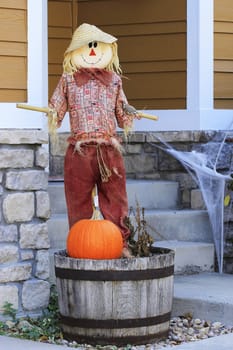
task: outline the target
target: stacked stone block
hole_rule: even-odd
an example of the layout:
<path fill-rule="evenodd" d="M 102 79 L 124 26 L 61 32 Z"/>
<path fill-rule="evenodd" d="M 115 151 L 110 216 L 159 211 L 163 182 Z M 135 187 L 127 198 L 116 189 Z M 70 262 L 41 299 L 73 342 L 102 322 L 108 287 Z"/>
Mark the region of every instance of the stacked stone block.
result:
<path fill-rule="evenodd" d="M 47 192 L 48 182 L 48 152 L 44 145 L 48 142 L 46 133 L 39 130 L 7 130 L 1 129 L 0 134 L 0 246 L 0 319 L 3 318 L 4 305 L 8 301 L 17 311 L 17 317 L 26 315 L 35 316 L 39 315 L 48 304 L 50 294 L 49 273 L 49 243 L 47 223 L 50 213 L 49 197 Z"/>

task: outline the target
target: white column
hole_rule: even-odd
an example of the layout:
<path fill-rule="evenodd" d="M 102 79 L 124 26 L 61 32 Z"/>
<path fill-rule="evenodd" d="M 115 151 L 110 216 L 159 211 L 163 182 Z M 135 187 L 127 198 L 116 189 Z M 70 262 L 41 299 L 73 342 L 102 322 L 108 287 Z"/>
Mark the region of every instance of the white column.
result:
<path fill-rule="evenodd" d="M 37 105 L 44 107 L 48 105 L 48 23 L 47 14 L 48 0 L 42 0 L 38 1 L 32 0 L 28 0 L 28 9 L 29 13 L 28 20 L 28 29 L 29 27 L 28 36 L 29 47 L 28 54 L 28 104 Z M 33 112 L 31 116 L 35 121 L 36 117 L 40 122 L 40 126 L 47 126 L 47 118 L 39 113 Z"/>
<path fill-rule="evenodd" d="M 233 111 L 225 109 L 224 110 L 214 109 L 214 0 L 187 0 L 187 114 L 188 112 L 187 118 L 192 120 L 192 125 L 194 120 L 197 127 L 197 129 L 205 130 L 212 129 L 210 130 L 228 129 L 232 123 L 233 119 Z"/>
<path fill-rule="evenodd" d="M 214 59 L 213 42 L 213 0 L 187 0 L 187 110 L 190 112 L 194 112 L 193 117 L 196 119 L 198 128 L 201 128 L 206 115 L 210 113 L 213 109 L 213 63 Z"/>
<path fill-rule="evenodd" d="M 203 110 L 213 109 L 213 0 L 187 0 L 187 109 L 190 111 L 195 111 L 200 112 Z"/>
<path fill-rule="evenodd" d="M 28 67 L 27 75 L 28 79 L 27 83 L 28 91 L 28 96 L 27 100 L 28 104 L 33 104 L 41 106 L 47 106 L 48 101 L 48 61 L 47 54 L 48 50 L 47 48 L 48 44 L 47 21 L 47 0 L 42 0 L 38 1 L 32 0 L 28 0 L 28 11 L 27 15 L 28 21 L 27 25 L 28 27 L 28 56 L 27 69 Z M 46 124 L 46 118 L 40 113 L 28 111 L 16 108 L 16 103 L 22 101 L 15 101 L 15 103 L 0 103 L 0 111 L 1 117 L 0 128 L 43 128 Z"/>

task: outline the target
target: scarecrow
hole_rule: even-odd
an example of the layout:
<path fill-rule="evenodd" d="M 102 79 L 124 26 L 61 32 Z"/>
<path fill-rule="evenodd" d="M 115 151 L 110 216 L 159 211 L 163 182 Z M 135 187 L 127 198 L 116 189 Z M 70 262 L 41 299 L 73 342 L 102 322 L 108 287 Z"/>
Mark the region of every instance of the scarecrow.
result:
<path fill-rule="evenodd" d="M 140 114 L 129 104 L 122 88 L 121 71 L 117 51 L 117 38 L 92 25 L 84 23 L 77 28 L 64 55 L 63 68 L 63 73 L 49 102 L 49 109 L 43 109 L 47 114 L 52 132 L 61 125 L 67 110 L 69 113 L 71 134 L 68 139 L 68 146 L 65 157 L 64 166 L 64 182 L 69 224 L 71 228 L 78 220 L 91 218 L 93 210 L 92 190 L 96 186 L 98 190 L 99 207 L 104 219 L 109 220 L 118 226 L 122 234 L 124 245 L 122 253 L 123 258 L 132 256 L 126 243 L 130 233 L 124 222 L 128 214 L 128 206 L 126 188 L 126 177 L 122 153 L 121 140 L 116 132 L 117 126 L 123 129 L 126 135 L 132 129 L 134 117 L 140 119 Z M 30 109 L 30 107 L 23 107 L 18 104 L 18 107 Z M 150 118 L 152 117 L 142 114 L 141 116 Z M 33 107 L 34 110 L 43 110 Z"/>
<path fill-rule="evenodd" d="M 92 201 L 92 190 L 96 184 L 98 192 L 99 207 L 104 219 L 110 220 L 118 226 L 122 234 L 124 245 L 122 256 L 129 257 L 130 253 L 127 247 L 127 240 L 129 236 L 129 231 L 124 222 L 128 212 L 128 208 L 126 188 L 126 178 L 122 154 L 121 142 L 116 132 L 117 125 L 127 133 L 132 127 L 134 117 L 138 117 L 135 109 L 130 108 L 122 88 L 121 73 L 117 51 L 117 39 L 113 36 L 104 32 L 95 26 L 84 23 L 77 28 L 73 35 L 71 42 L 64 55 L 63 67 L 64 71 L 56 88 L 50 100 L 49 107 L 57 112 L 57 127 L 60 126 L 67 111 L 69 111 L 71 134 L 68 140 L 69 145 L 65 156 L 64 167 L 64 183 L 69 223 L 70 227 L 76 222 L 82 219 L 89 219 L 92 215 L 93 210 Z"/>

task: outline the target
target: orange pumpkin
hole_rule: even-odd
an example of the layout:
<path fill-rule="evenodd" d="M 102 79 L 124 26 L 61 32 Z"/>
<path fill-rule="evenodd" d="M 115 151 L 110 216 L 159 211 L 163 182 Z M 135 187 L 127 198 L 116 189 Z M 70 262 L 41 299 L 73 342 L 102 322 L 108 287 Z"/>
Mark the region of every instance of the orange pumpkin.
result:
<path fill-rule="evenodd" d="M 123 242 L 121 233 L 118 227 L 109 220 L 99 220 L 83 219 L 74 224 L 71 228 L 68 235 L 67 240 L 67 252 L 69 256 L 74 258 L 93 259 L 112 259 L 119 258 L 121 255 L 123 247 Z"/>

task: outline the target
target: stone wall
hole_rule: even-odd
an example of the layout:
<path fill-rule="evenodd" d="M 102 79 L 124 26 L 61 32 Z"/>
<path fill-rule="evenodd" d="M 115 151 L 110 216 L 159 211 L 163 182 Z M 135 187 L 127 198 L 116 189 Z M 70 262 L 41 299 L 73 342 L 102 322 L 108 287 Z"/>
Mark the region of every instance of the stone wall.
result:
<path fill-rule="evenodd" d="M 179 161 L 169 155 L 160 148 L 164 146 L 160 141 L 161 140 L 177 150 L 205 152 L 207 153 L 208 160 L 214 162 L 217 153 L 224 136 L 224 132 L 208 131 L 181 131 L 179 132 L 173 131 L 171 132 L 153 132 L 149 133 L 137 132 L 132 134 L 129 139 L 129 142 L 124 144 L 126 151 L 124 157 L 127 177 L 137 179 L 173 180 L 179 182 L 180 194 L 180 209 L 188 208 L 197 209 L 205 209 L 201 193 L 193 179 Z M 61 133 L 59 136 L 59 147 L 55 150 L 52 146 L 50 154 L 50 174 L 52 178 L 63 179 L 63 164 L 64 156 L 67 145 L 66 140 L 69 133 Z M 233 218 L 231 206 L 225 210 L 226 225 L 225 226 L 225 251 L 224 268 L 225 272 L 233 273 Z M 228 136 L 222 149 L 217 166 L 218 171 L 224 173 L 228 173 L 232 165 L 232 137 Z"/>
<path fill-rule="evenodd" d="M 48 251 L 49 245 L 48 230 L 46 222 L 50 215 L 49 197 L 47 192 L 48 176 L 46 169 L 48 165 L 48 151 L 42 146 L 48 142 L 46 133 L 38 130 L 8 130 L 0 129 L 0 136 L 0 249 L 0 319 L 3 318 L 4 304 L 8 301 L 17 311 L 17 316 L 32 315 L 38 315 L 47 306 L 50 294 L 49 273 L 49 255 Z"/>

